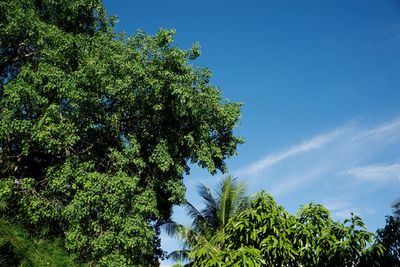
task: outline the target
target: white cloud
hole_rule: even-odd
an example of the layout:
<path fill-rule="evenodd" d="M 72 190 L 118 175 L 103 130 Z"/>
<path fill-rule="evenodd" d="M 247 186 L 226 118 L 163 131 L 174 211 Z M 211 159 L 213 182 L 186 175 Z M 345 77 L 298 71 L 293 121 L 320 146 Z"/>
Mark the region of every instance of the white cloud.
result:
<path fill-rule="evenodd" d="M 314 179 L 318 178 L 321 174 L 325 172 L 326 168 L 325 164 L 320 164 L 322 165 L 313 166 L 313 168 L 303 173 L 298 173 L 289 178 L 283 179 L 283 181 L 276 184 L 276 185 L 272 186 L 270 191 L 273 196 L 279 196 L 301 188 L 307 187 Z"/>
<path fill-rule="evenodd" d="M 331 142 L 344 130 L 342 129 L 338 129 L 329 133 L 316 136 L 299 144 L 297 144 L 279 153 L 273 154 L 268 155 L 263 158 L 233 172 L 236 176 L 252 175 L 256 175 L 263 170 L 295 156 L 309 151 L 318 149 Z"/>
<path fill-rule="evenodd" d="M 392 121 L 380 124 L 366 129 L 361 127 L 354 122 L 348 123 L 341 127 L 321 135 L 317 135 L 307 140 L 294 145 L 277 153 L 272 153 L 264 157 L 234 171 L 233 174 L 238 177 L 244 177 L 248 178 L 253 177 L 253 182 L 263 173 L 267 170 L 275 169 L 279 169 L 279 175 L 280 185 L 275 185 L 275 189 L 280 187 L 285 191 L 290 191 L 285 189 L 297 187 L 304 175 L 298 175 L 296 179 L 294 174 L 299 173 L 305 174 L 315 171 L 315 165 L 329 164 L 329 167 L 325 168 L 325 174 L 321 170 L 317 173 L 321 176 L 324 175 L 344 174 L 348 176 L 359 176 L 363 175 L 365 179 L 375 179 L 382 178 L 386 175 L 395 175 L 399 176 L 399 165 L 376 165 L 366 166 L 368 169 L 362 167 L 351 169 L 354 165 L 361 165 L 367 159 L 372 158 L 376 155 L 388 149 L 391 144 L 400 142 L 400 118 L 397 118 Z M 281 170 L 278 165 L 291 164 L 295 162 L 302 166 L 291 167 Z M 314 180 L 306 178 L 301 181 L 310 183 Z M 316 173 L 311 176 L 318 176 Z M 343 169 L 348 170 L 343 173 Z"/>
<path fill-rule="evenodd" d="M 330 199 L 322 202 L 325 207 L 331 212 L 332 217 L 336 220 L 341 220 L 349 218 L 351 215 L 351 213 L 355 214 L 359 216 L 361 213 L 359 209 L 352 207 L 354 206 L 348 199 L 338 198 L 332 198 Z"/>
<path fill-rule="evenodd" d="M 349 202 L 348 200 L 342 199 L 331 199 L 323 202 L 324 206 L 329 210 L 332 212 L 333 211 L 343 210 L 344 209 L 348 207 L 350 203 Z"/>
<path fill-rule="evenodd" d="M 390 204 L 400 193 L 398 181 L 400 174 L 400 117 L 393 120 L 367 127 L 363 123 L 352 121 L 325 133 L 313 136 L 301 142 L 284 147 L 231 172 L 234 176 L 240 178 L 248 184 L 250 193 L 265 190 L 273 195 L 283 205 L 289 210 L 295 211 L 299 206 L 311 201 L 321 203 L 331 211 L 332 217 L 336 220 L 342 220 L 350 217 L 351 212 L 360 216 L 368 226 L 370 231 L 374 231 L 384 223 L 384 216 L 391 213 Z M 187 196 L 192 201 L 197 194 L 195 185 L 199 184 L 199 179 L 193 179 L 193 183 L 189 183 Z M 202 182 L 211 187 L 219 181 L 214 177 Z M 210 177 L 205 174 L 199 174 L 195 177 Z M 197 200 L 192 203 L 201 203 Z"/>
<path fill-rule="evenodd" d="M 394 164 L 377 164 L 369 165 L 353 168 L 341 173 L 342 175 L 351 176 L 359 179 L 363 181 L 368 181 L 385 182 L 400 178 L 400 163 Z"/>
<path fill-rule="evenodd" d="M 281 203 L 290 210 L 295 210 L 299 206 L 310 201 L 321 203 L 328 208 L 335 220 L 342 220 L 350 217 L 350 212 L 360 216 L 372 231 L 381 226 L 377 223 L 384 223 L 384 216 L 391 213 L 390 204 L 392 200 L 400 194 L 400 116 L 395 119 L 367 127 L 360 122 L 352 121 L 340 127 L 321 135 L 316 135 L 304 141 L 282 149 L 244 166 L 233 172 L 234 175 L 245 180 L 251 191 L 259 191 L 263 189 L 272 194 Z"/>
<path fill-rule="evenodd" d="M 367 208 L 363 208 L 356 207 L 357 205 L 353 202 L 348 199 L 344 198 L 331 198 L 322 202 L 325 207 L 331 212 L 332 217 L 336 220 L 341 220 L 350 218 L 351 214 L 352 213 L 358 216 L 365 215 L 372 215 L 376 213 L 376 209 L 371 207 Z"/>
<path fill-rule="evenodd" d="M 358 216 L 361 216 L 362 214 L 359 209 L 341 209 L 339 210 L 333 211 L 332 214 L 333 218 L 339 220 L 349 219 L 351 216 L 351 214 L 354 214 Z"/>
<path fill-rule="evenodd" d="M 359 131 L 354 137 L 354 139 L 360 139 L 373 138 L 373 137 L 381 139 L 383 137 L 387 135 L 393 134 L 397 137 L 399 137 L 398 131 L 400 130 L 400 118 L 397 118 L 393 120 L 392 121 L 381 124 L 373 128 Z"/>

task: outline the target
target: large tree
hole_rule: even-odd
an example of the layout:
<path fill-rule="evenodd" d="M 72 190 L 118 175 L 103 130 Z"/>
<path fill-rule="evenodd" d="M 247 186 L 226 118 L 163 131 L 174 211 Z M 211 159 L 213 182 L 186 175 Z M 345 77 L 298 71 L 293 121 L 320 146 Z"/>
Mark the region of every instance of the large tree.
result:
<path fill-rule="evenodd" d="M 132 37 L 114 33 L 113 19 L 106 16 L 101 0 L 70 0 L 66 1 L 44 0 L 0 0 L 0 201 L 1 215 L 9 221 L 17 221 L 33 234 L 48 238 L 61 237 L 66 249 L 82 262 L 89 262 L 99 265 L 156 265 L 162 253 L 159 246 L 159 221 L 169 220 L 173 204 L 183 203 L 185 190 L 182 176 L 189 171 L 189 164 L 196 163 L 214 173 L 218 170 L 225 171 L 225 159 L 234 154 L 241 139 L 234 136 L 232 131 L 238 121 L 240 104 L 222 100 L 219 89 L 210 84 L 210 70 L 193 66 L 190 61 L 200 54 L 198 44 L 185 51 L 172 45 L 174 32 L 170 30 L 162 30 L 152 37 L 140 31 Z"/>
<path fill-rule="evenodd" d="M 9 223 L 3 219 L 0 219 L 0 266 L 46 266 L 69 267 L 79 266 L 74 263 L 71 258 L 67 256 L 65 252 L 60 248 L 59 243 L 55 240 L 51 241 L 43 239 L 33 238 L 30 235 L 26 230 L 14 224 Z"/>

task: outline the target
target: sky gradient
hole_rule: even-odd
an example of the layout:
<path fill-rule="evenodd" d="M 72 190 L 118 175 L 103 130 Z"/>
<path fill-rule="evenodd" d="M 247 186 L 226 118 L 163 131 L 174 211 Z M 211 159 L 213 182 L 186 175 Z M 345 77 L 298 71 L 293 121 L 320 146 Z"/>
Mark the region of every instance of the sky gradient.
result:
<path fill-rule="evenodd" d="M 116 28 L 132 36 L 139 28 L 152 35 L 160 28 L 176 28 L 175 45 L 185 49 L 189 48 L 193 42 L 199 42 L 202 48 L 202 55 L 194 64 L 210 68 L 213 73 L 212 83 L 220 87 L 224 97 L 233 101 L 243 102 L 241 122 L 235 133 L 244 137 L 247 142 L 238 148 L 238 155 L 228 161 L 230 173 L 249 184 L 249 194 L 263 189 L 272 194 L 280 204 L 293 213 L 302 205 L 312 201 L 326 205 L 336 220 L 343 220 L 352 212 L 360 215 L 371 232 L 384 225 L 385 216 L 391 213 L 390 204 L 400 193 L 400 0 L 310 1 L 208 1 L 154 1 L 105 0 L 105 5 L 109 15 L 116 15 L 120 18 Z M 222 178 L 221 173 L 213 177 L 193 166 L 191 175 L 185 177 L 188 200 L 201 206 L 196 191 L 196 185 L 201 182 L 212 187 Z M 178 243 L 163 235 L 163 247 L 168 250 L 174 249 Z M 176 208 L 174 218 L 179 222 L 188 222 L 181 208 Z"/>

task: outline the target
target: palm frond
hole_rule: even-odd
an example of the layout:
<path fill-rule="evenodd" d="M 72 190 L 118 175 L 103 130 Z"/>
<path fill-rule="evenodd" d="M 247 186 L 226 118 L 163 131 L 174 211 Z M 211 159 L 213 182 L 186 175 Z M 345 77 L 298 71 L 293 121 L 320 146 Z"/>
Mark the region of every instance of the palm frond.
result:
<path fill-rule="evenodd" d="M 195 208 L 190 202 L 186 201 L 184 205 L 187 215 L 192 218 L 192 225 L 194 226 L 199 224 L 204 223 L 205 219 L 200 211 Z"/>
<path fill-rule="evenodd" d="M 232 217 L 249 206 L 249 198 L 246 194 L 246 187 L 244 183 L 238 183 L 236 178 L 227 175 L 218 185 L 213 195 L 209 187 L 202 184 L 198 185 L 198 191 L 205 206 L 202 210 L 198 210 L 194 205 L 187 201 L 184 205 L 187 215 L 192 219 L 192 223 L 191 227 L 186 227 L 169 221 L 164 227 L 166 231 L 182 241 L 183 249 L 172 252 L 167 256 L 177 261 L 186 261 L 190 251 L 202 245 L 207 244 L 214 248 L 218 248 L 224 241 L 224 227 Z"/>
<path fill-rule="evenodd" d="M 202 198 L 203 202 L 205 206 L 201 211 L 201 213 L 204 219 L 204 223 L 209 227 L 213 229 L 217 229 L 218 224 L 217 209 L 217 204 L 215 199 L 211 192 L 211 190 L 207 187 L 202 184 L 198 185 L 198 190 L 199 194 Z"/>
<path fill-rule="evenodd" d="M 183 249 L 181 250 L 176 250 L 167 255 L 167 258 L 170 259 L 171 259 L 177 262 L 184 262 L 189 260 L 188 256 L 190 251 L 191 250 Z"/>
<path fill-rule="evenodd" d="M 249 206 L 250 200 L 248 196 L 247 195 L 247 187 L 245 183 L 243 182 L 237 182 L 236 179 L 233 182 L 231 195 L 233 207 L 232 208 L 233 213 L 238 213 L 236 212 L 240 211 Z"/>
<path fill-rule="evenodd" d="M 173 221 L 165 221 L 161 226 L 161 227 L 167 234 L 168 235 L 172 237 L 178 237 L 180 230 L 184 226 Z"/>
<path fill-rule="evenodd" d="M 238 183 L 236 178 L 232 178 L 231 176 L 227 176 L 225 179 L 220 182 L 216 190 L 217 200 L 216 198 L 218 210 L 217 212 L 219 219 L 220 223 L 219 228 L 224 227 L 232 216 L 241 210 L 248 206 L 248 198 L 246 195 L 246 191 L 247 189 L 245 183 Z"/>
<path fill-rule="evenodd" d="M 229 214 L 231 211 L 233 190 L 234 188 L 234 182 L 231 177 L 232 176 L 227 176 L 225 179 L 220 182 L 219 187 L 218 197 L 219 205 L 219 219 L 220 223 L 219 228 L 222 228 L 227 222 L 227 218 L 229 218 Z"/>

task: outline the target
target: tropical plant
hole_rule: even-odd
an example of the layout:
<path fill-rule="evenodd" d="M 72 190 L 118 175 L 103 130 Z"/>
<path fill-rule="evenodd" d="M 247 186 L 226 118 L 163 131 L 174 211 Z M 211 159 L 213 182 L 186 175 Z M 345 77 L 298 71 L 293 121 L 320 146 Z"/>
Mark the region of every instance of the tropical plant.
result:
<path fill-rule="evenodd" d="M 217 235 L 211 239 L 202 239 L 194 246 L 188 256 L 193 262 L 193 266 L 211 267 L 218 266 L 311 266 L 350 267 L 357 266 L 372 240 L 373 234 L 366 231 L 365 226 L 360 218 L 354 215 L 343 223 L 335 222 L 331 219 L 329 212 L 325 207 L 313 203 L 303 206 L 295 216 L 291 215 L 268 194 L 261 192 L 253 196 L 250 207 L 244 210 L 231 219 L 225 227 L 225 235 Z M 219 246 L 222 242 L 225 246 Z"/>
<path fill-rule="evenodd" d="M 17 225 L 11 224 L 4 219 L 0 219 L 0 266 L 53 266 L 66 267 L 81 266 L 73 262 L 75 261 L 65 253 L 57 240 L 53 240 L 51 241 L 38 238 L 32 238 L 26 230 Z"/>
<path fill-rule="evenodd" d="M 178 238 L 183 243 L 183 249 L 172 252 L 169 256 L 176 260 L 187 260 L 192 247 L 203 240 L 212 240 L 216 234 L 224 235 L 225 227 L 232 217 L 233 217 L 248 206 L 248 198 L 246 195 L 246 185 L 230 176 L 226 176 L 218 185 L 213 194 L 210 188 L 202 184 L 198 185 L 198 192 L 202 199 L 205 206 L 201 211 L 189 202 L 184 205 L 188 215 L 192 220 L 192 225 L 188 227 L 172 222 L 165 224 L 165 227 L 168 233 Z M 223 246 L 222 242 L 219 246 Z"/>
<path fill-rule="evenodd" d="M 396 217 L 390 216 L 386 216 L 386 222 L 385 227 L 377 230 L 375 238 L 375 243 L 371 247 L 366 255 L 364 255 L 362 266 L 369 267 L 384 267 L 388 266 L 393 267 L 400 267 L 400 219 Z"/>
<path fill-rule="evenodd" d="M 386 266 L 400 267 L 400 219 L 389 215 L 386 219 L 386 224 L 384 228 L 377 230 L 376 241 L 377 243 L 382 245 L 384 252 L 382 256 L 382 263 L 386 264 Z"/>
<path fill-rule="evenodd" d="M 207 69 L 195 67 L 192 61 L 201 54 L 198 44 L 187 50 L 180 49 L 173 44 L 174 30 L 161 30 L 153 36 L 140 32 L 130 38 L 115 32 L 114 18 L 107 17 L 101 0 L 0 0 L 0 198 L 1 214 L 11 222 L 20 224 L 32 234 L 46 238 L 60 238 L 61 245 L 83 262 L 89 262 L 95 265 L 140 266 L 156 265 L 163 254 L 160 245 L 158 222 L 170 219 L 173 204 L 183 204 L 185 192 L 182 176 L 190 171 L 190 164 L 197 164 L 213 173 L 226 170 L 225 160 L 234 154 L 241 139 L 233 135 L 233 129 L 238 122 L 241 104 L 223 100 L 219 89 L 210 84 L 211 72 Z"/>

